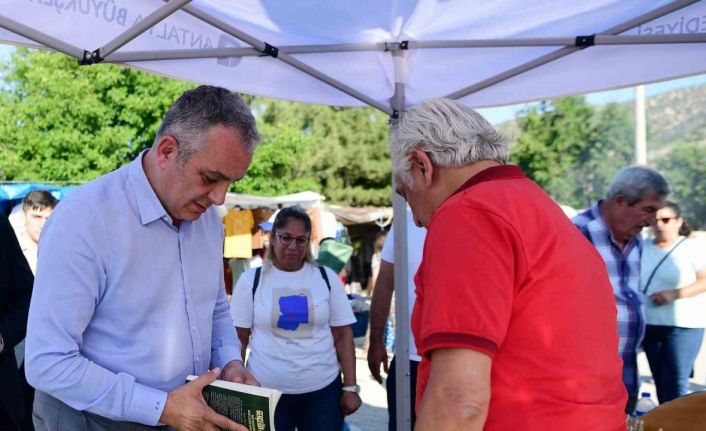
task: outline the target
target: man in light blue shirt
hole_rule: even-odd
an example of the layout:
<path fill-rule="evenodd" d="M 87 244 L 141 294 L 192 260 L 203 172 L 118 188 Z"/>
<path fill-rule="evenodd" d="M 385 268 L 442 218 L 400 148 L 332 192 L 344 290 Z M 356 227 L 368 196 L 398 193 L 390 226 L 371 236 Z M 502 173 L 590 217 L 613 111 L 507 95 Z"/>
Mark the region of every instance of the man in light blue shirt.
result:
<path fill-rule="evenodd" d="M 101 430 L 141 430 L 168 426 L 184 430 L 218 429 L 241 430 L 247 429 L 214 412 L 202 401 L 201 388 L 217 378 L 253 384 L 258 382 L 244 369 L 225 291 L 222 261 L 223 226 L 212 204 L 223 204 L 228 185 L 244 177 L 259 137 L 249 108 L 238 96 L 222 88 L 202 86 L 184 93 L 172 106 L 162 122 L 152 147 L 139 155 L 132 163 L 78 188 L 58 205 L 42 234 L 37 275 L 30 311 L 26 351 L 27 380 L 37 389 L 34 411 L 35 429 L 45 431 L 74 429 Z M 184 385 L 188 374 L 200 374 L 201 378 Z"/>

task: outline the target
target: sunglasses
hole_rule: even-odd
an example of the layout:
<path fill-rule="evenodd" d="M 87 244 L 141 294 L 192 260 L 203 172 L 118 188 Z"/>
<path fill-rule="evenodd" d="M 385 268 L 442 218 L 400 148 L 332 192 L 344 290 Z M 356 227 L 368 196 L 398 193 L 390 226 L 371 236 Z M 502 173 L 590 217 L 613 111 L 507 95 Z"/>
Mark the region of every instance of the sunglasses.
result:
<path fill-rule="evenodd" d="M 286 246 L 290 245 L 294 241 L 297 246 L 301 247 L 305 245 L 309 242 L 309 237 L 303 236 L 298 237 L 294 237 L 286 233 L 279 233 L 279 232 L 275 234 L 282 244 Z"/>
<path fill-rule="evenodd" d="M 657 218 L 657 221 L 662 222 L 660 223 L 666 224 L 670 222 L 672 220 L 676 218 L 677 217 L 663 217 L 661 218 Z"/>

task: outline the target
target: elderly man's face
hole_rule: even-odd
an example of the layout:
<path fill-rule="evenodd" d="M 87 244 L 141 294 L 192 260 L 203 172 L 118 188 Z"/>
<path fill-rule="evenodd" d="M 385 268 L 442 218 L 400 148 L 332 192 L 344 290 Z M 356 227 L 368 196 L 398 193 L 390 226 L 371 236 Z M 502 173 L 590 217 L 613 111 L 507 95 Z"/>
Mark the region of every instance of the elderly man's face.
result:
<path fill-rule="evenodd" d="M 665 198 L 656 196 L 653 192 L 647 192 L 643 199 L 630 206 L 624 196 L 619 195 L 614 198 L 613 213 L 611 218 L 613 221 L 610 227 L 613 237 L 618 241 L 623 242 L 627 242 L 639 234 L 643 228 L 655 223 L 656 211 L 665 206 Z"/>
<path fill-rule="evenodd" d="M 197 219 L 213 204 L 220 205 L 224 203 L 226 193 L 230 184 L 242 178 L 245 174 L 252 159 L 252 152 L 245 150 L 238 132 L 233 127 L 215 126 L 208 131 L 207 139 L 202 148 L 195 153 L 183 164 L 179 163 L 175 153 L 165 163 L 165 173 L 167 186 L 160 198 L 165 208 L 173 219 L 193 221 Z"/>
<path fill-rule="evenodd" d="M 399 175 L 395 175 L 395 192 L 405 199 L 411 208 L 415 224 L 420 227 L 426 227 L 433 213 L 433 209 L 428 208 L 418 187 L 411 187 L 403 181 Z"/>

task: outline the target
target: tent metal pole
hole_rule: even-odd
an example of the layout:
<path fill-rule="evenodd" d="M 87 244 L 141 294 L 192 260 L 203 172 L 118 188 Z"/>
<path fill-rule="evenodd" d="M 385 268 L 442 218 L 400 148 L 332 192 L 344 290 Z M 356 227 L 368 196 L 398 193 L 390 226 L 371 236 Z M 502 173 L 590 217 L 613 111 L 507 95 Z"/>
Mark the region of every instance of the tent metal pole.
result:
<path fill-rule="evenodd" d="M 98 54 L 100 58 L 105 58 L 143 33 L 190 2 L 192 0 L 171 0 L 166 4 L 151 13 L 142 20 L 131 27 L 119 35 L 102 47 L 98 49 Z"/>
<path fill-rule="evenodd" d="M 393 174 L 393 222 L 395 231 L 394 244 L 394 260 L 395 320 L 395 360 L 396 402 L 394 407 L 396 411 L 396 431 L 411 431 L 411 409 L 410 405 L 411 395 L 410 380 L 409 346 L 410 340 L 409 295 L 408 291 L 409 281 L 408 238 L 406 201 L 398 194 L 394 192 L 395 186 L 395 179 Z M 391 129 L 397 128 L 405 109 L 406 58 L 398 43 L 391 48 L 395 70 L 395 90 L 391 103 L 394 114 L 391 120 Z M 417 243 L 410 246 L 422 246 Z"/>
<path fill-rule="evenodd" d="M 246 33 L 217 18 L 194 7 L 187 5 L 182 10 L 206 22 L 240 40 L 241 40 L 266 54 L 276 58 L 310 76 L 331 86 L 354 98 L 363 102 L 391 116 L 394 111 L 390 107 L 373 99 L 345 84 L 329 76 L 298 60 L 286 53 L 280 52 L 277 48 Z"/>
<path fill-rule="evenodd" d="M 544 38 L 491 39 L 465 40 L 409 41 L 409 49 L 452 48 L 495 48 L 528 47 L 560 46 L 571 47 L 575 46 L 576 37 L 546 37 Z M 693 43 L 698 43 L 706 41 L 706 33 L 695 33 L 691 34 L 651 35 L 595 35 L 595 45 L 625 45 L 648 44 Z"/>
<path fill-rule="evenodd" d="M 0 15 L 0 27 L 1 27 L 28 39 L 77 59 L 81 59 L 84 55 L 84 50 L 60 40 L 52 37 L 4 16 Z"/>
<path fill-rule="evenodd" d="M 169 50 L 141 51 L 130 51 L 116 52 L 110 55 L 105 61 L 114 63 L 125 62 L 182 59 L 211 58 L 216 57 L 234 57 L 263 56 L 262 52 L 250 47 L 236 48 L 193 49 Z M 319 45 L 283 46 L 278 47 L 280 53 L 295 54 L 333 53 L 338 52 L 385 51 L 386 47 L 386 43 L 377 43 L 373 44 L 349 44 Z"/>
<path fill-rule="evenodd" d="M 253 48 L 214 48 L 210 49 L 195 49 L 115 52 L 104 58 L 104 62 L 113 63 L 204 58 L 261 56 L 263 53 Z M 559 46 L 563 45 L 570 46 L 575 44 L 576 38 L 562 37 L 556 38 L 522 39 L 505 40 L 502 44 L 500 40 L 412 41 L 408 42 L 409 49 L 450 48 L 526 47 Z M 706 43 L 706 33 L 696 33 L 692 34 L 597 36 L 595 38 L 595 45 L 626 45 L 700 43 Z M 291 55 L 304 54 L 373 51 L 389 51 L 391 43 L 376 43 L 374 44 L 348 44 L 285 46 L 278 47 L 280 53 L 286 53 Z"/>
<path fill-rule="evenodd" d="M 479 91 L 533 69 L 564 57 L 578 51 L 586 48 L 586 46 L 573 47 L 565 47 L 540 57 L 536 59 L 469 86 L 456 91 L 446 96 L 452 99 L 458 99 Z M 695 3 L 701 0 L 677 0 L 653 11 L 642 15 L 615 26 L 596 35 L 596 37 L 601 36 L 606 36 L 617 35 L 642 24 L 648 22 Z"/>

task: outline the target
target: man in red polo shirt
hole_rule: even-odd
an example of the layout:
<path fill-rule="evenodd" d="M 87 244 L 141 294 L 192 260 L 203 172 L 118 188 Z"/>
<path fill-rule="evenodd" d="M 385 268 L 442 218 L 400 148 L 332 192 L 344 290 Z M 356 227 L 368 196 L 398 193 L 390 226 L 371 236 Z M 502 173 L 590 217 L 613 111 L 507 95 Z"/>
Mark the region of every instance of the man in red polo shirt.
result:
<path fill-rule="evenodd" d="M 621 378 L 621 361 L 616 353 L 618 344 L 615 306 L 606 269 L 599 255 L 554 202 L 517 167 L 507 165 L 508 145 L 501 135 L 478 113 L 451 100 L 439 99 L 414 108 L 406 114 L 392 134 L 392 155 L 397 191 L 409 201 L 416 224 L 428 227 L 422 262 L 415 278 L 417 298 L 411 324 L 421 358 L 417 389 L 417 430 L 512 430 L 535 431 L 579 429 L 611 431 L 625 430 L 624 405 L 627 397 Z"/>

